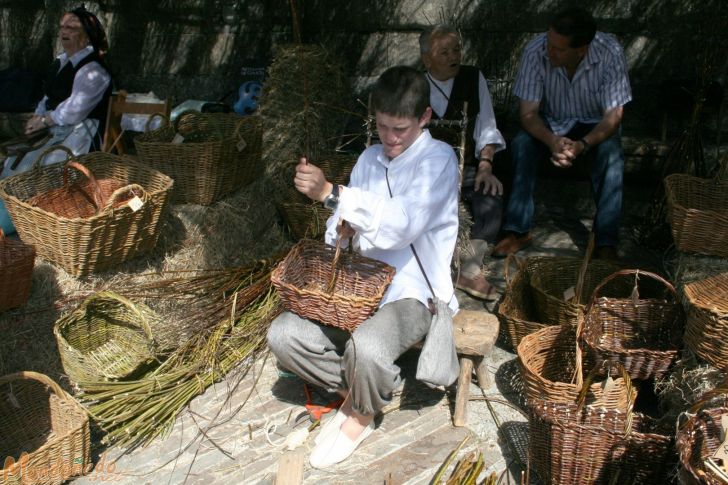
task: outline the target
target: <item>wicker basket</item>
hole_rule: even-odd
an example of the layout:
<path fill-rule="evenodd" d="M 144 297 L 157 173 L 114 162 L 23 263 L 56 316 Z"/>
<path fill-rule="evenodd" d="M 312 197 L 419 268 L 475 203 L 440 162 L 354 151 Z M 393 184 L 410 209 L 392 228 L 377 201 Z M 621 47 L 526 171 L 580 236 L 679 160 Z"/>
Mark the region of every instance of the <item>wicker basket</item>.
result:
<path fill-rule="evenodd" d="M 563 325 L 575 327 L 577 322 L 578 312 L 583 311 L 588 298 L 600 281 L 621 268 L 616 264 L 601 260 L 595 260 L 588 263 L 583 276 L 582 289 L 578 288 L 579 274 L 583 267 L 583 259 L 555 257 L 540 262 L 538 271 L 531 273 L 530 283 L 538 317 L 538 321 L 551 325 Z M 603 289 L 605 296 L 616 296 L 622 294 L 627 286 L 622 282 L 617 281 Z M 576 296 L 566 300 L 567 292 L 570 288 L 580 298 L 576 302 Z"/>
<path fill-rule="evenodd" d="M 705 466 L 705 460 L 712 455 L 722 443 L 721 436 L 722 429 L 721 420 L 721 415 L 728 415 L 728 408 L 724 398 L 717 408 L 705 409 L 704 407 L 711 399 L 707 396 L 694 406 L 693 410 L 697 412 L 678 428 L 676 446 L 679 456 L 680 468 L 679 475 L 681 483 L 688 485 L 724 485 L 724 482 Z M 715 393 L 710 393 L 710 397 L 715 397 Z"/>
<path fill-rule="evenodd" d="M 272 273 L 271 279 L 286 309 L 304 318 L 349 331 L 353 331 L 362 322 L 375 312 L 387 288 L 394 276 L 395 270 L 391 266 L 376 260 L 362 256 L 350 251 L 340 251 L 340 246 L 335 247 L 311 240 L 305 239 L 298 242 Z"/>
<path fill-rule="evenodd" d="M 506 283 L 506 289 L 497 309 L 497 314 L 505 330 L 511 347 L 515 350 L 525 336 L 543 328 L 547 325 L 538 321 L 534 302 L 531 293 L 531 288 L 529 282 L 532 273 L 537 270 L 539 262 L 544 258 L 530 258 L 524 261 L 519 260 L 512 254 L 507 257 L 504 268 L 504 276 Z M 518 267 L 516 273 L 512 278 L 510 272 L 512 263 Z"/>
<path fill-rule="evenodd" d="M 723 181 L 716 179 L 705 179 L 684 174 L 673 174 L 666 177 L 664 182 L 668 207 L 668 218 L 676 247 L 681 251 L 724 257 L 728 257 L 728 181 Z"/>
<path fill-rule="evenodd" d="M 674 451 L 671 430 L 660 426 L 648 417 L 631 412 L 631 404 L 628 410 L 605 409 L 591 406 L 581 409 L 576 404 L 552 403 L 539 401 L 530 408 L 529 425 L 529 454 L 536 470 L 545 483 L 557 485 L 578 484 L 651 483 L 667 483 L 674 468 L 673 457 Z"/>
<path fill-rule="evenodd" d="M 673 285 L 654 273 L 638 270 L 622 270 L 606 278 L 594 289 L 589 306 L 586 311 L 583 334 L 583 340 L 593 361 L 599 363 L 605 361 L 615 364 L 620 363 L 625 367 L 631 378 L 645 380 L 653 377 L 659 379 L 664 375 L 678 356 L 682 331 L 684 327 L 684 314 Z M 616 278 L 626 276 L 647 277 L 659 282 L 668 290 L 672 297 L 670 302 L 664 299 L 650 298 L 640 299 L 636 280 L 632 296 L 620 298 L 599 298 L 599 293 L 603 287 Z"/>
<path fill-rule="evenodd" d="M 150 327 L 151 320 L 156 318 L 154 313 L 144 305 L 133 302 L 113 292 L 103 291 L 90 296 L 75 309 L 59 319 L 54 326 L 54 330 L 64 370 L 73 383 L 95 382 L 101 380 L 124 379 L 141 367 L 153 361 L 155 357 L 155 345 Z"/>
<path fill-rule="evenodd" d="M 137 136 L 134 141 L 139 158 L 157 170 L 172 177 L 176 183 L 172 202 L 209 205 L 259 178 L 264 171 L 261 161 L 262 139 L 262 126 L 259 118 L 255 116 L 241 117 L 235 114 L 186 112 L 180 115 L 176 126 L 169 125 Z M 178 143 L 174 141 L 178 133 L 184 137 L 184 141 Z"/>
<path fill-rule="evenodd" d="M 558 326 L 548 326 L 522 338 L 517 350 L 519 365 L 524 382 L 524 391 L 528 403 L 542 401 L 561 403 L 573 403 L 578 401 L 582 386 L 574 382 L 577 369 L 581 370 L 581 354 L 577 349 L 575 331 L 570 328 Z M 623 378 L 616 378 L 612 387 L 605 392 L 601 383 L 591 383 L 585 398 L 585 404 L 596 405 L 611 409 L 626 409 L 629 395 L 626 383 Z M 587 380 L 591 382 L 596 372 L 592 369 Z"/>
<path fill-rule="evenodd" d="M 687 319 L 684 339 L 687 346 L 702 359 L 723 371 L 728 370 L 728 340 L 726 336 L 728 329 L 728 273 L 723 273 L 712 277 L 687 284 L 684 288 L 684 294 L 687 301 Z"/>
<path fill-rule="evenodd" d="M 66 147 L 59 145 L 48 149 L 39 158 L 38 164 L 48 154 L 57 150 L 66 151 L 67 161 L 63 171 L 63 181 L 61 186 L 35 195 L 26 202 L 32 206 L 65 218 L 87 218 L 96 214 L 110 202 L 116 209 L 133 197 L 132 188 L 127 186 L 126 190 L 119 191 L 125 184 L 118 180 L 111 178 L 97 180 L 87 167 L 76 161 L 72 152 Z M 71 183 L 71 177 L 68 172 L 73 168 L 85 177 L 76 177 L 75 182 Z"/>
<path fill-rule="evenodd" d="M 36 254 L 35 248 L 19 240 L 6 238 L 0 227 L 0 311 L 23 306 L 27 302 L 32 284 L 32 276 Z"/>
<path fill-rule="evenodd" d="M 94 272 L 106 270 L 127 260 L 151 251 L 156 245 L 161 227 L 161 216 L 166 205 L 173 183 L 169 177 L 133 159 L 99 152 L 94 152 L 77 158 L 99 179 L 112 179 L 120 181 L 125 187 L 115 192 L 106 205 L 99 213 L 87 218 L 66 218 L 32 205 L 28 202 L 37 196 L 59 188 L 66 164 L 60 163 L 34 169 L 0 181 L 0 194 L 22 240 L 35 246 L 39 256 L 59 266 L 73 276 L 84 276 Z M 143 205 L 136 212 L 128 203 L 116 208 L 114 200 L 118 197 L 123 198 L 127 188 L 133 191 Z"/>
<path fill-rule="evenodd" d="M 59 484 L 74 476 L 80 475 L 87 471 L 90 457 L 90 437 L 88 416 L 83 407 L 45 375 L 26 371 L 0 377 L 0 443 L 0 454 L 4 468 L 0 472 L 0 485 L 38 484 Z"/>

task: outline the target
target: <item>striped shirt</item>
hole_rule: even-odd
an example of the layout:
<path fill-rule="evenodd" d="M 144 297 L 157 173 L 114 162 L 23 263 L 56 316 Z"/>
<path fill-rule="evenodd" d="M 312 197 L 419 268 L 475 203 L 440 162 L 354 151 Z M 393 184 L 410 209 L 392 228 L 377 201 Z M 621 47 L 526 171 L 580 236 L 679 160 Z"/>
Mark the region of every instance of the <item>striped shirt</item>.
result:
<path fill-rule="evenodd" d="M 552 67 L 546 51 L 547 40 L 546 33 L 541 34 L 527 44 L 522 55 L 513 90 L 514 95 L 525 101 L 540 101 L 540 112 L 556 135 L 562 135 L 568 133 L 576 123 L 598 123 L 602 118 L 605 111 L 624 105 L 632 99 L 625 58 L 622 48 L 614 36 L 598 31 L 589 46 L 587 53 L 578 66 L 573 78 L 569 80 L 565 67 Z"/>

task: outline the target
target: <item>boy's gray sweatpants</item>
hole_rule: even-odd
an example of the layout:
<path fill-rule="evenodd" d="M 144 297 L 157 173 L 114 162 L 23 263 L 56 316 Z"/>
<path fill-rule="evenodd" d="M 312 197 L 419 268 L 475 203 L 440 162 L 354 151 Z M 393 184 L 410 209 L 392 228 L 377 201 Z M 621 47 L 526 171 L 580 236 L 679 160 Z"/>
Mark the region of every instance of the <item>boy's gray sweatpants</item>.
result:
<path fill-rule="evenodd" d="M 357 413 L 373 415 L 391 401 L 393 391 L 401 384 L 400 369 L 393 362 L 428 333 L 432 316 L 425 305 L 415 299 L 404 299 L 385 304 L 371 317 L 360 324 L 352 334 L 343 330 L 304 319 L 290 312 L 285 312 L 273 321 L 268 333 L 268 345 L 281 365 L 310 383 L 331 390 L 349 390 L 353 408 Z"/>

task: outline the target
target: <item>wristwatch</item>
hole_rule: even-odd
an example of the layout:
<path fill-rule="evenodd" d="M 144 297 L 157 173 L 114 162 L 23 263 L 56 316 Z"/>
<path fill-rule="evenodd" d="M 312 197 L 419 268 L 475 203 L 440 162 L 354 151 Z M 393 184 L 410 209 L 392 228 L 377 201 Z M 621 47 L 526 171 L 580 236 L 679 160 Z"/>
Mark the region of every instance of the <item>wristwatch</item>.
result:
<path fill-rule="evenodd" d="M 323 206 L 334 211 L 337 209 L 339 202 L 339 184 L 333 184 L 332 192 L 326 196 L 323 202 Z"/>

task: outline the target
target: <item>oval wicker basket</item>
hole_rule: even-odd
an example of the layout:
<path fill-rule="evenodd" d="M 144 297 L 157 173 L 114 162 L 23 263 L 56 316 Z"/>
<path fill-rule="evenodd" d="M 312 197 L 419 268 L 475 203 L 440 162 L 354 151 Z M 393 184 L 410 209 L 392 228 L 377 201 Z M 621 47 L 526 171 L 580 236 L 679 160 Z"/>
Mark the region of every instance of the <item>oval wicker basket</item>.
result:
<path fill-rule="evenodd" d="M 304 318 L 349 331 L 353 331 L 357 326 L 375 312 L 388 286 L 394 277 L 395 269 L 385 263 L 362 256 L 354 252 L 340 251 L 340 246 L 334 247 L 318 241 L 303 239 L 296 244 L 280 264 L 272 272 L 271 279 L 286 309 Z"/>
<path fill-rule="evenodd" d="M 702 408 L 711 400 L 705 396 L 694 408 L 697 412 L 686 420 L 678 429 L 677 433 L 676 446 L 679 457 L 680 466 L 679 475 L 681 483 L 687 485 L 724 485 L 725 482 L 705 467 L 705 461 L 708 457 L 712 456 L 722 443 L 721 436 L 722 431 L 721 416 L 728 415 L 728 410 L 725 400 L 716 407 L 709 409 Z M 711 391 L 710 396 L 716 397 Z"/>
<path fill-rule="evenodd" d="M 241 117 L 230 113 L 210 113 L 186 112 L 179 116 L 174 126 L 168 123 L 161 128 L 138 135 L 134 141 L 139 158 L 150 166 L 170 176 L 176 182 L 172 202 L 209 205 L 230 193 L 258 179 L 264 173 L 261 161 L 262 139 L 262 125 L 258 116 Z M 177 143 L 175 137 L 178 133 L 183 134 L 184 141 Z"/>
<path fill-rule="evenodd" d="M 23 306 L 27 302 L 32 284 L 32 277 L 36 253 L 35 248 L 19 240 L 6 238 L 2 229 L 0 227 L 0 311 Z"/>
<path fill-rule="evenodd" d="M 144 305 L 135 303 L 120 295 L 107 291 L 93 294 L 85 300 L 74 310 L 60 318 L 54 326 L 54 330 L 64 370 L 73 383 L 95 382 L 101 380 L 123 379 L 155 359 L 155 345 L 150 327 L 151 321 L 156 318 L 154 313 Z"/>
<path fill-rule="evenodd" d="M 539 270 L 531 274 L 530 282 L 539 321 L 551 325 L 563 325 L 575 327 L 577 323 L 578 311 L 583 312 L 589 297 L 598 283 L 611 274 L 622 268 L 617 264 L 601 260 L 593 260 L 589 262 L 584 274 L 581 292 L 578 287 L 579 275 L 583 265 L 583 260 L 576 258 L 553 257 L 543 260 L 539 265 Z M 625 285 L 619 282 L 615 282 L 604 289 L 605 296 L 617 296 L 624 293 Z M 582 295 L 577 303 L 573 297 L 565 301 L 565 296 L 571 288 L 576 295 Z"/>
<path fill-rule="evenodd" d="M 725 336 L 728 332 L 728 272 L 702 280 L 690 283 L 684 286 L 683 290 L 687 304 L 687 318 L 684 339 L 687 346 L 702 359 L 723 371 L 728 370 L 728 340 Z"/>
<path fill-rule="evenodd" d="M 664 183 L 668 208 L 668 218 L 676 247 L 681 251 L 717 256 L 728 257 L 728 180 L 724 181 L 717 179 L 705 179 L 684 174 L 671 174 L 665 178 Z"/>
<path fill-rule="evenodd" d="M 514 351 L 525 336 L 543 328 L 549 325 L 538 320 L 529 282 L 532 273 L 538 270 L 539 262 L 544 259 L 539 257 L 529 258 L 524 261 L 518 259 L 515 255 L 511 254 L 507 257 L 504 268 L 504 278 L 507 285 L 497 309 L 497 315 L 502 323 L 510 344 Z M 511 276 L 511 267 L 514 263 L 517 268 L 515 275 Z"/>
<path fill-rule="evenodd" d="M 653 377 L 659 379 L 664 375 L 678 356 L 684 324 L 684 314 L 673 285 L 658 275 L 643 270 L 622 270 L 611 275 L 603 280 L 593 291 L 590 303 L 586 311 L 582 338 L 593 362 L 600 363 L 606 361 L 614 364 L 619 363 L 623 365 L 632 379 L 646 380 Z M 672 301 L 654 298 L 640 299 L 638 291 L 633 291 L 631 297 L 615 298 L 600 297 L 599 292 L 615 278 L 631 277 L 635 279 L 641 276 L 649 278 L 662 284 L 670 293 Z M 638 290 L 636 280 L 634 290 Z"/>
<path fill-rule="evenodd" d="M 582 386 L 573 381 L 577 369 L 581 364 L 581 358 L 577 351 L 575 330 L 560 326 L 549 326 L 524 337 L 518 346 L 517 351 L 519 366 L 524 383 L 524 391 L 528 403 L 540 401 L 563 403 L 574 403 L 579 401 Z M 608 409 L 626 409 L 629 397 L 628 387 L 622 377 L 613 380 L 613 386 L 605 391 L 601 383 L 590 384 L 584 401 L 588 405 L 601 406 Z M 594 369 L 590 373 L 590 380 L 595 373 Z"/>
<path fill-rule="evenodd" d="M 31 483 L 60 484 L 72 477 L 85 473 L 90 460 L 90 436 L 88 416 L 84 408 L 56 383 L 43 374 L 26 371 L 0 377 L 0 443 L 0 455 L 3 468 L 0 472 L 0 483 L 4 485 L 17 485 Z M 41 478 L 37 481 L 28 479 L 32 476 Z"/>

